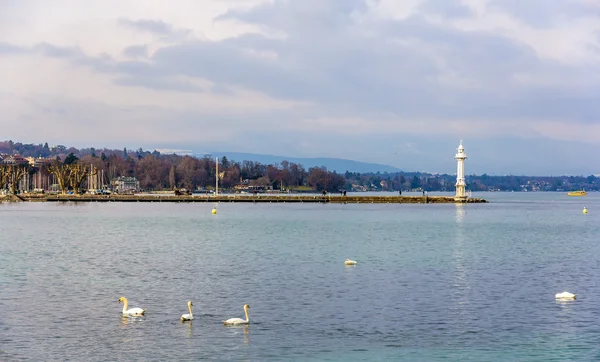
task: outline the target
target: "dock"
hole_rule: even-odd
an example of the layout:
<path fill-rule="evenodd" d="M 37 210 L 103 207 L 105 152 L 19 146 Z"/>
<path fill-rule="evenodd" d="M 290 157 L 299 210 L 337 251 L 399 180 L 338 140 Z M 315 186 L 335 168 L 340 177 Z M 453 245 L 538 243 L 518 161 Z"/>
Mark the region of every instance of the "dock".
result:
<path fill-rule="evenodd" d="M 215 196 L 209 196 L 203 195 L 199 196 L 187 195 L 178 196 L 161 194 L 151 195 L 31 195 L 23 194 L 19 196 L 22 201 L 55 202 L 160 202 L 179 203 L 202 202 L 216 203 L 220 202 L 265 203 L 334 203 L 357 204 L 430 204 L 453 203 L 487 203 L 487 200 L 480 198 L 468 198 L 463 201 L 456 201 L 453 197 L 443 196 L 348 196 L 328 195 L 324 196 L 306 195 L 247 195 L 227 194 Z"/>

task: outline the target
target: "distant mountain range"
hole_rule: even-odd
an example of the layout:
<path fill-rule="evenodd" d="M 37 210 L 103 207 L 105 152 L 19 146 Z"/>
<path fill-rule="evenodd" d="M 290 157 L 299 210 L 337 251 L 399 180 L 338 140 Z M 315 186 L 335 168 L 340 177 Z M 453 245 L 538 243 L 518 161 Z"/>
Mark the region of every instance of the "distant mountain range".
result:
<path fill-rule="evenodd" d="M 282 161 L 286 160 L 292 163 L 300 164 L 306 169 L 313 167 L 318 167 L 325 166 L 328 170 L 343 173 L 347 171 L 351 172 L 368 173 L 385 172 L 392 173 L 401 171 L 400 169 L 387 165 L 335 158 L 300 158 L 260 154 L 233 152 L 212 152 L 209 156 L 216 157 L 227 157 L 227 159 L 239 162 L 246 161 L 244 160 L 259 162 L 263 164 L 278 164 Z M 194 157 L 203 157 L 208 155 L 205 153 L 194 153 Z"/>

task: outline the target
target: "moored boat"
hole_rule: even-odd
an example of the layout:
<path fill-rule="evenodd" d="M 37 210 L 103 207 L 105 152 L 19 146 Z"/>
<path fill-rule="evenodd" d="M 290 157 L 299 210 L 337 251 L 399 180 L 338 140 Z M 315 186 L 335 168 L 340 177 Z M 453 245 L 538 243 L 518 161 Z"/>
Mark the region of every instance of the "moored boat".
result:
<path fill-rule="evenodd" d="M 587 194 L 587 192 L 583 190 L 579 190 L 581 191 L 572 191 L 567 193 L 568 196 L 586 196 Z"/>

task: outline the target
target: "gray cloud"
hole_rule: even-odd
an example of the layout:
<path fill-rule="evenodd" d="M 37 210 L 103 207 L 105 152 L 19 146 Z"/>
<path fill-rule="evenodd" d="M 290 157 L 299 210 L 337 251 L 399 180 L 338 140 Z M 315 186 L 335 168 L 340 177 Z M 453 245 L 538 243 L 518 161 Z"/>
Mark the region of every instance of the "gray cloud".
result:
<path fill-rule="evenodd" d="M 0 54 L 15 54 L 26 53 L 28 50 L 25 48 L 8 43 L 2 42 L 0 42 Z"/>
<path fill-rule="evenodd" d="M 171 25 L 159 20 L 149 20 L 145 19 L 137 20 L 133 20 L 122 18 L 118 20 L 119 25 L 127 27 L 140 31 L 147 32 L 158 35 L 170 35 L 175 31 Z"/>
<path fill-rule="evenodd" d="M 78 48 L 74 47 L 61 47 L 46 43 L 41 43 L 34 46 L 30 51 L 38 52 L 50 57 L 57 58 L 84 58 L 86 57 L 82 51 Z"/>
<path fill-rule="evenodd" d="M 525 1 L 515 0 L 490 0 L 487 5 L 492 9 L 497 9 L 508 13 L 520 21 L 532 26 L 543 28 L 549 28 L 567 20 L 591 15 L 599 12 L 594 7 L 580 0 L 566 0 L 556 1 L 534 0 Z"/>
<path fill-rule="evenodd" d="M 133 45 L 125 48 L 122 53 L 126 56 L 133 58 L 147 58 L 149 50 L 147 45 Z"/>
<path fill-rule="evenodd" d="M 419 6 L 419 10 L 425 12 L 443 16 L 445 18 L 462 18 L 467 17 L 472 15 L 472 10 L 465 5 L 457 2 L 450 1 L 428 0 L 423 3 Z"/>
<path fill-rule="evenodd" d="M 125 77 L 118 77 L 115 81 L 116 84 L 124 86 L 130 86 L 154 89 L 168 90 L 180 92 L 190 92 L 197 93 L 206 91 L 205 88 L 198 86 L 188 82 L 174 80 L 157 77 L 152 77 L 148 78 L 144 77 L 137 77 L 127 76 Z"/>
<path fill-rule="evenodd" d="M 123 18 L 118 19 L 118 24 L 124 27 L 132 29 L 141 32 L 149 33 L 162 39 L 176 41 L 187 38 L 191 34 L 191 30 L 187 29 L 178 29 L 171 25 L 160 20 L 152 20 L 146 19 L 134 20 Z"/>
<path fill-rule="evenodd" d="M 232 10 L 216 18 L 216 20 L 223 20 L 230 19 L 269 26 L 274 29 L 283 30 L 297 37 L 326 36 L 330 34 L 322 32 L 326 30 L 332 32 L 346 30 L 352 23 L 351 15 L 367 11 L 366 1 L 362 0 L 329 1 L 311 0 L 303 1 L 276 1 L 245 10 Z"/>
<path fill-rule="evenodd" d="M 379 32 L 388 36 L 371 36 L 351 31 L 322 35 L 318 38 L 308 37 L 304 32 L 289 33 L 287 39 L 271 39 L 257 35 L 244 36 L 219 42 L 193 42 L 161 48 L 153 58 L 153 69 L 160 72 L 173 72 L 210 79 L 215 82 L 243 86 L 259 90 L 276 97 L 326 102 L 354 112 L 384 110 L 403 116 L 433 116 L 477 118 L 512 117 L 521 112 L 533 118 L 545 118 L 556 114 L 539 107 L 541 93 L 556 106 L 564 105 L 562 115 L 572 113 L 574 117 L 579 117 L 600 100 L 597 96 L 579 99 L 580 107 L 576 109 L 567 105 L 573 101 L 573 95 L 566 95 L 560 86 L 540 93 L 538 87 L 519 84 L 513 76 L 517 73 L 536 74 L 543 70 L 576 80 L 585 78 L 590 69 L 574 69 L 538 59 L 532 49 L 500 36 L 447 30 L 439 28 L 416 16 L 403 21 L 391 21 L 380 25 Z M 245 54 L 246 48 L 259 52 L 273 52 L 278 55 L 276 59 L 263 59 Z M 455 84 L 442 83 L 438 79 L 450 75 L 456 76 Z M 402 39 L 419 39 L 419 44 L 402 45 Z M 462 89 L 463 83 L 473 82 L 472 88 Z M 277 18 L 276 14 L 271 14 L 268 19 Z"/>
<path fill-rule="evenodd" d="M 234 93 L 231 88 L 228 87 L 220 84 L 215 84 L 210 87 L 210 92 L 215 94 L 226 95 L 233 95 Z"/>
<path fill-rule="evenodd" d="M 72 57 L 77 64 L 91 67 L 99 71 L 121 74 L 117 84 L 184 91 L 204 91 L 195 86 L 158 78 L 179 75 L 208 79 L 221 87 L 240 86 L 258 90 L 277 98 L 318 102 L 337 109 L 346 111 L 348 115 L 388 112 L 403 117 L 440 117 L 478 120 L 512 119 L 519 116 L 534 119 L 568 118 L 574 122 L 595 121 L 595 107 L 600 101 L 600 93 L 581 88 L 582 92 L 565 92 L 560 84 L 553 87 L 521 84 L 514 76 L 519 73 L 536 75 L 557 74 L 576 82 L 585 80 L 593 68 L 572 68 L 540 59 L 532 49 L 502 36 L 486 33 L 468 32 L 443 28 L 418 15 L 399 21 L 387 20 L 371 25 L 367 31 L 355 25 L 351 17 L 366 10 L 363 1 L 354 0 L 346 2 L 274 2 L 243 11 L 232 11 L 219 17 L 258 24 L 286 33 L 286 38 L 272 38 L 256 34 L 250 34 L 215 42 L 194 40 L 163 47 L 156 51 L 149 62 L 113 60 L 109 57 L 84 57 L 78 48 L 62 48 L 43 43 L 33 49 L 53 57 Z M 121 24 L 165 36 L 173 32 L 174 27 L 161 21 L 120 19 Z M 124 54 L 134 57 L 147 54 L 146 46 L 132 46 L 124 49 Z M 444 13 L 469 14 L 462 8 L 447 5 L 435 8 Z M 423 5 L 426 10 L 441 3 L 431 1 Z M 17 48 L 4 45 L 5 50 L 15 52 Z"/>
<path fill-rule="evenodd" d="M 373 112 L 388 112 L 401 117 L 438 117 L 480 120 L 512 119 L 516 118 L 551 119 L 566 118 L 574 122 L 592 122 L 597 119 L 595 109 L 600 100 L 598 89 L 563 90 L 562 85 L 541 86 L 523 84 L 515 78 L 516 74 L 544 75 L 559 74 L 566 79 L 583 82 L 596 69 L 588 67 L 570 67 L 540 59 L 532 49 L 500 35 L 452 30 L 429 22 L 418 14 L 403 20 L 378 21 L 365 30 L 354 23 L 353 17 L 366 11 L 364 1 L 326 2 L 311 0 L 302 2 L 273 2 L 243 11 L 231 11 L 219 17 L 257 24 L 286 33 L 286 38 L 273 38 L 257 34 L 249 34 L 220 41 L 193 40 L 162 47 L 153 54 L 150 61 L 117 61 L 107 56 L 85 57 L 78 48 L 62 48 L 43 43 L 32 48 L 51 57 L 71 57 L 75 63 L 101 71 L 119 74 L 117 84 L 183 91 L 205 91 L 192 85 L 161 78 L 179 75 L 209 79 L 223 89 L 232 86 L 240 86 L 261 91 L 276 98 L 317 102 L 332 108 L 321 112 L 342 115 L 367 115 Z M 119 19 L 120 24 L 156 34 L 167 35 L 177 32 L 174 27 L 161 21 Z M 441 13 L 464 16 L 469 14 L 467 9 L 429 0 L 421 9 L 436 9 Z M 123 53 L 132 57 L 141 57 L 148 53 L 144 45 L 127 47 Z M 564 8 L 550 5 L 545 13 L 552 14 Z M 5 44 L 0 50 L 13 52 L 22 50 Z M 500 2 L 504 6 L 514 10 L 518 6 Z M 522 13 L 534 15 L 531 9 Z"/>

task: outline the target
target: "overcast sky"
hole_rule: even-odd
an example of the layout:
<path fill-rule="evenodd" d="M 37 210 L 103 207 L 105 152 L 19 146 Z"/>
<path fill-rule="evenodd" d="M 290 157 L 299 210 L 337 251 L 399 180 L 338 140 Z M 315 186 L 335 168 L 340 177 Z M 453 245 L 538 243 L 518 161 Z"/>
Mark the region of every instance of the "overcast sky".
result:
<path fill-rule="evenodd" d="M 232 151 L 302 157 L 337 157 L 392 165 L 408 171 L 455 172 L 454 154 L 461 138 L 467 150 L 466 173 L 550 175 L 600 173 L 600 0 L 102 0 L 0 0 L 0 138 L 29 143 L 47 143 L 81 147 L 173 148 L 203 152 Z"/>

